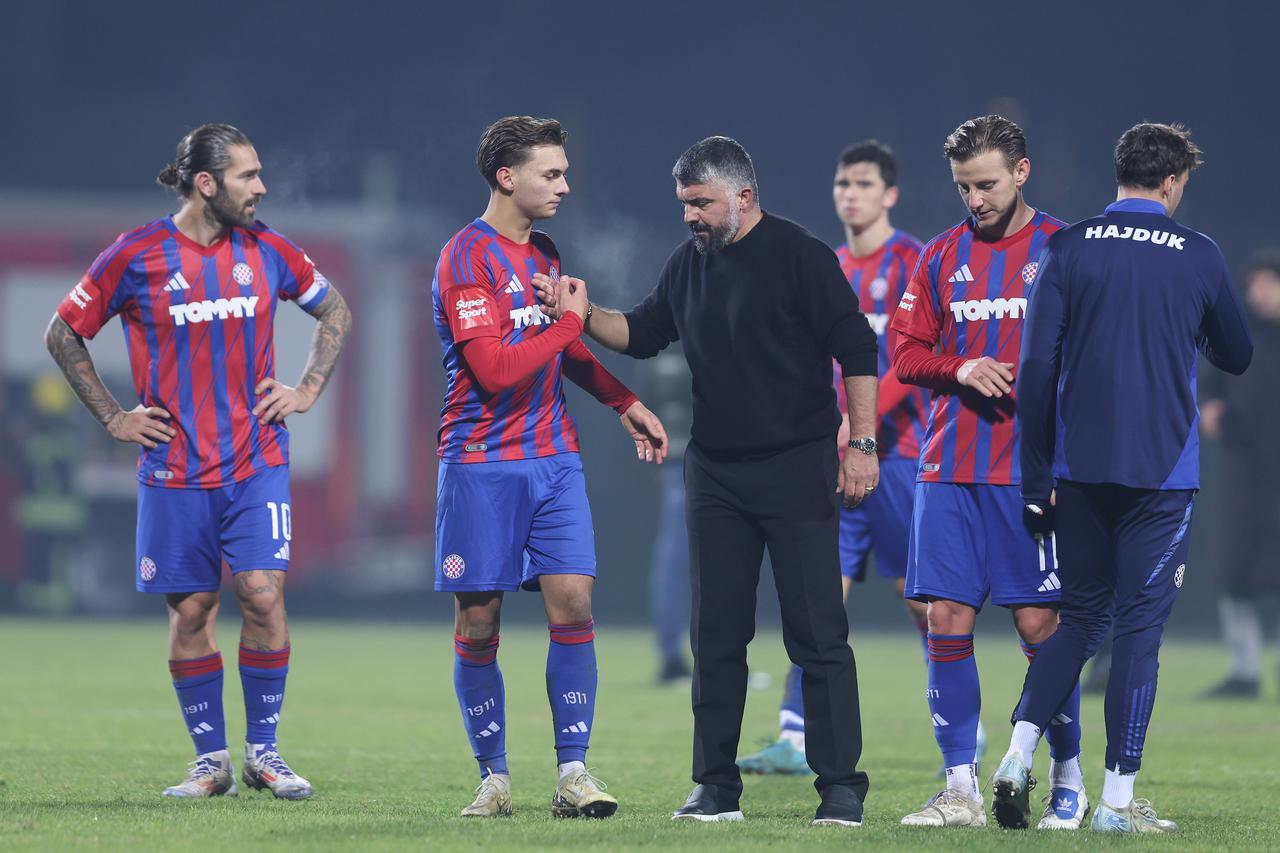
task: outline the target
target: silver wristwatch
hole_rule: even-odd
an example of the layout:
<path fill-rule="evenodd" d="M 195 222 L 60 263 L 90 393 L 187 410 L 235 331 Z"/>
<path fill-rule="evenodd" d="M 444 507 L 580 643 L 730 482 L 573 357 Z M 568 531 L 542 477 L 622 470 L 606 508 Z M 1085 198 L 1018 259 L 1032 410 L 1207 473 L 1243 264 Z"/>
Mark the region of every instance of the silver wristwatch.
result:
<path fill-rule="evenodd" d="M 878 445 L 875 438 L 864 438 L 860 439 L 850 439 L 848 443 L 849 448 L 857 450 L 866 455 L 874 455 L 877 453 Z"/>

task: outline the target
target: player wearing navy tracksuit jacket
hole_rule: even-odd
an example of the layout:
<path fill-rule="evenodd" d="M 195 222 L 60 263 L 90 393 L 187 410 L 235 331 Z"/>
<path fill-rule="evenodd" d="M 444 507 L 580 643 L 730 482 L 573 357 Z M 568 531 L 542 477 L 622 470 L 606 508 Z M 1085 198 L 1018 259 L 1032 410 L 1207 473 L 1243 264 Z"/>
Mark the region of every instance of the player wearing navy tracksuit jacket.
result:
<path fill-rule="evenodd" d="M 1147 801 L 1133 801 L 1133 784 L 1155 698 L 1160 638 L 1186 571 L 1187 533 L 1199 480 L 1196 392 L 1197 349 L 1219 368 L 1237 375 L 1248 367 L 1254 347 L 1222 253 L 1211 239 L 1170 219 L 1200 152 L 1179 126 L 1141 124 L 1124 133 L 1115 151 L 1119 198 L 1100 215 L 1057 232 L 1048 242 L 1031 285 L 1017 381 L 1022 437 L 1022 492 L 1025 503 L 1055 525 L 1062 592 L 1060 625 L 1031 665 L 1013 720 L 1015 727 L 1010 750 L 995 777 L 996 816 L 1004 826 L 1016 826 L 1025 806 L 1032 755 L 1041 733 L 1114 620 L 1114 654 L 1105 703 L 1107 742 L 1105 786 L 1091 828 L 1102 831 L 1170 832 L 1177 825 L 1158 819 Z"/>

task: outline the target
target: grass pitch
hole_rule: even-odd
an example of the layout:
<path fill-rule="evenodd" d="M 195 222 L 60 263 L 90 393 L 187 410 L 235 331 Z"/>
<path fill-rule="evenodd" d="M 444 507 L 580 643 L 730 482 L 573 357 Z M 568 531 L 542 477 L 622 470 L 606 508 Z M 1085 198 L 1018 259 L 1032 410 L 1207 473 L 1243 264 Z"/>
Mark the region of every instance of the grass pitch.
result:
<path fill-rule="evenodd" d="M 937 791 L 937 757 L 925 707 L 919 646 L 911 634 L 856 636 L 866 746 L 862 765 L 872 777 L 865 825 L 858 830 L 807 826 L 817 802 L 810 778 L 747 778 L 742 825 L 687 825 L 668 820 L 688 792 L 691 720 L 687 690 L 654 688 L 651 644 L 645 632 L 605 628 L 599 636 L 600 696 L 589 763 L 621 801 L 619 813 L 606 821 L 556 821 L 548 812 L 555 779 L 551 728 L 543 680 L 546 632 L 517 626 L 504 631 L 500 659 L 506 679 L 515 816 L 508 820 L 465 820 L 458 816 L 478 781 L 452 691 L 450 629 L 442 624 L 390 626 L 295 621 L 290 679 L 281 732 L 282 754 L 317 787 L 312 801 L 291 803 L 243 788 L 239 797 L 200 802 L 164 801 L 159 790 L 180 780 L 191 751 L 167 677 L 163 622 L 44 621 L 7 619 L 0 623 L 0 849 L 175 849 L 191 847 L 333 849 L 626 849 L 640 847 L 710 850 L 754 848 L 956 850 L 1030 846 L 1041 849 L 1280 849 L 1280 811 L 1274 807 L 1280 763 L 1280 716 L 1274 694 L 1255 702 L 1211 703 L 1192 698 L 1220 673 L 1222 653 L 1210 646 L 1171 642 L 1164 647 L 1161 686 L 1138 792 L 1183 827 L 1177 837 L 1140 838 L 986 830 L 901 828 L 897 820 Z M 1025 668 L 1011 630 L 980 634 L 978 646 L 992 747 L 983 774 L 989 775 L 1007 740 L 1007 717 Z M 765 633 L 752 644 L 751 669 L 772 675 L 772 687 L 750 692 L 742 752 L 773 732 L 785 658 L 778 635 Z M 1102 701 L 1087 697 L 1083 714 L 1087 790 L 1095 801 L 1101 788 Z M 231 650 L 224 698 L 234 759 L 244 731 L 239 681 Z M 224 619 L 222 648 L 236 649 L 236 625 Z"/>

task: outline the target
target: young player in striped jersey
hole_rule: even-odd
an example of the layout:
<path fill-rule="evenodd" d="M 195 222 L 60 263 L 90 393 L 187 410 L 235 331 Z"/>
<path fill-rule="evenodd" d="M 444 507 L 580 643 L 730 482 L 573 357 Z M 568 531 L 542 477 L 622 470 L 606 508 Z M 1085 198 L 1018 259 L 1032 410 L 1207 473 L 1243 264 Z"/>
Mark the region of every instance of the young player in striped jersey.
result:
<path fill-rule="evenodd" d="M 891 324 L 895 335 L 894 368 L 902 381 L 934 389 L 930 419 L 919 461 L 905 595 L 928 602 L 928 703 L 946 769 L 947 787 L 919 811 L 903 818 L 904 825 L 979 826 L 987 822 L 977 783 L 975 756 L 981 693 L 972 642 L 975 617 L 987 599 L 1009 608 L 1028 660 L 1056 629 L 1059 591 L 1051 532 L 1039 529 L 1022 505 L 1012 369 L 1018 353 L 1026 304 L 1025 288 L 1035 275 L 1034 260 L 1062 222 L 1026 205 L 1022 191 L 1031 171 L 1022 129 L 1003 117 L 992 115 L 963 122 L 943 146 L 969 217 L 927 244 Z M 1057 712 L 1048 734 L 1053 757 L 1051 794 L 1039 828 L 1078 828 L 1088 809 L 1079 762 L 1079 686 Z"/>
<path fill-rule="evenodd" d="M 563 130 L 557 121 L 520 116 L 501 119 L 487 129 L 477 150 L 477 166 L 492 190 L 486 213 L 459 231 L 442 250 L 432 289 L 436 327 L 442 342 L 447 383 L 439 433 L 439 467 L 436 530 L 436 589 L 455 593 L 455 691 L 482 778 L 474 801 L 461 811 L 464 816 L 498 816 L 511 814 L 503 679 L 496 660 L 502 599 L 506 590 L 541 590 L 551 632 L 546 675 L 559 773 L 551 811 L 557 817 L 608 817 L 619 805 L 583 764 L 593 723 L 597 677 L 591 599 L 595 570 L 594 537 L 575 425 L 564 404 L 563 375 L 617 412 L 642 461 L 662 462 L 666 451 L 665 433 L 657 418 L 596 360 L 579 338 L 591 313 L 584 286 L 568 297 L 568 310 L 555 322 L 541 311 L 532 279 L 535 274 L 560 277 L 560 258 L 550 237 L 532 229 L 534 221 L 551 218 L 568 190 Z"/>
<path fill-rule="evenodd" d="M 222 559 L 230 565 L 243 618 L 239 654 L 247 727 L 243 781 L 285 799 L 309 798 L 312 785 L 290 769 L 276 750 L 276 731 L 283 702 L 290 650 L 283 591 L 291 538 L 287 416 L 310 410 L 333 370 L 351 322 L 345 300 L 298 247 L 254 218 L 265 189 L 256 152 L 246 135 L 226 124 L 208 124 L 191 131 L 179 142 L 176 161 L 157 178 L 184 198 L 180 212 L 124 234 L 102 254 L 57 309 L 46 336 L 47 345 L 81 400 L 115 439 L 140 444 L 136 588 L 165 595 L 169 616 L 169 667 L 197 756 L 185 781 L 164 791 L 165 796 L 197 798 L 237 793 L 227 745 L 222 705 L 223 664 L 214 638 Z M 273 321 L 278 300 L 294 301 L 319 322 L 302 379 L 292 388 L 274 379 Z M 115 315 L 121 315 L 139 406 L 125 411 L 102 384 L 85 344 Z"/>
<path fill-rule="evenodd" d="M 832 198 L 848 239 L 835 250 L 842 269 L 880 343 L 877 446 L 881 474 L 876 493 L 856 507 L 841 509 L 839 546 L 845 598 L 853 582 L 864 580 L 868 558 L 874 550 L 877 575 L 894 579 L 899 597 L 904 590 L 916 464 L 925 430 L 928 391 L 899 382 L 891 369 L 887 335 L 890 316 L 900 301 L 922 248 L 920 241 L 891 225 L 890 211 L 898 201 L 896 158 L 889 147 L 873 139 L 848 146 L 837 159 Z M 801 669 L 793 665 L 787 676 L 779 716 L 781 731 L 778 740 L 759 752 L 738 759 L 739 768 L 746 773 L 810 774 L 804 751 L 804 710 L 801 695 Z M 923 639 L 927 632 L 926 605 L 906 598 L 908 614 Z M 841 456 L 846 452 L 849 435 L 847 415 L 843 415 L 836 445 Z M 834 367 L 838 411 L 847 411 L 839 365 Z"/>

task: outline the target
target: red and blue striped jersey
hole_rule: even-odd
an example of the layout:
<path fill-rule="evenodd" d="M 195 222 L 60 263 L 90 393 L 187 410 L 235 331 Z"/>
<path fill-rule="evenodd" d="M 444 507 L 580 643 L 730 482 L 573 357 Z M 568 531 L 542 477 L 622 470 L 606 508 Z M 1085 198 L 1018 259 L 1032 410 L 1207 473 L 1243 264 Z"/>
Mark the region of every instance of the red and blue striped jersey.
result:
<path fill-rule="evenodd" d="M 1066 224 L 1038 210 L 1027 225 L 1017 232 L 993 243 L 978 239 L 971 218 L 934 238 L 925 248 L 891 323 L 893 333 L 909 336 L 940 355 L 969 359 L 987 356 L 1001 362 L 1017 363 L 1026 308 L 1026 286 L 1035 275 L 1035 262 L 1050 236 Z M 1016 485 L 1021 478 L 1014 395 L 991 399 L 954 383 L 935 391 L 918 472 L 918 481 Z"/>
<path fill-rule="evenodd" d="M 211 246 L 204 247 L 182 234 L 169 216 L 121 235 L 95 262 L 59 306 L 58 313 L 82 338 L 93 338 L 113 316 L 120 314 L 138 402 L 167 410 L 177 434 L 170 442 L 139 452 L 138 480 L 149 485 L 176 488 L 217 488 L 239 482 L 268 467 L 288 464 L 288 431 L 283 423 L 261 426 L 251 412 L 258 399 L 253 388 L 263 379 L 274 375 L 273 321 L 278 299 L 293 300 L 303 307 L 319 305 L 330 285 L 303 250 L 259 221 L 247 228 L 235 227 Z"/>
<path fill-rule="evenodd" d="M 439 457 L 450 462 L 480 462 L 529 459 L 580 450 L 576 426 L 566 407 L 562 382 L 563 352 L 557 353 L 545 366 L 512 387 L 492 395 L 483 391 L 460 354 L 462 342 L 483 336 L 498 337 L 504 346 L 512 346 L 548 330 L 553 321 L 541 311 L 531 279 L 538 272 L 557 279 L 561 263 L 555 245 L 547 234 L 534 230 L 528 243 L 519 245 L 507 239 L 479 217 L 456 234 L 442 249 L 431 288 L 435 324 L 442 343 L 446 390 L 438 433 Z"/>
<path fill-rule="evenodd" d="M 901 299 L 923 247 L 916 238 L 896 229 L 881 249 L 862 257 L 854 256 L 846 243 L 835 250 L 840 266 L 858 299 L 860 308 L 877 337 L 879 348 L 879 376 L 883 379 L 891 370 L 891 352 L 887 339 L 890 317 Z M 912 386 L 898 405 L 883 414 L 876 435 L 881 459 L 902 458 L 917 460 L 923 441 L 930 394 L 926 389 Z M 845 397 L 838 363 L 835 369 L 838 404 L 844 411 Z"/>

